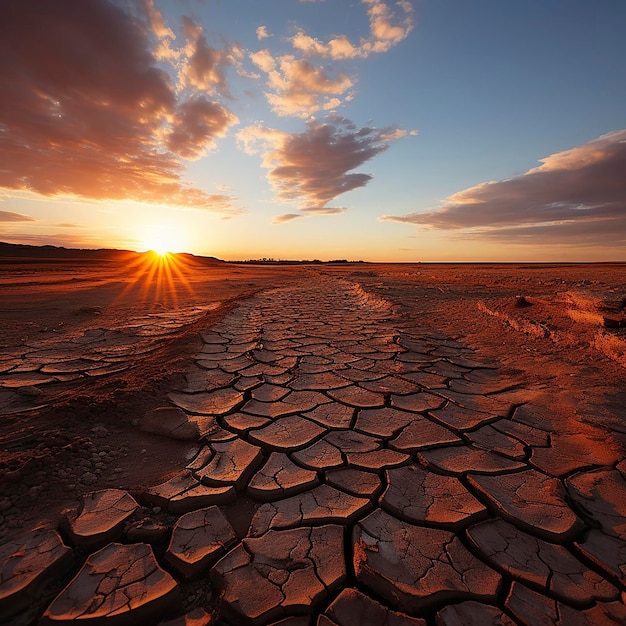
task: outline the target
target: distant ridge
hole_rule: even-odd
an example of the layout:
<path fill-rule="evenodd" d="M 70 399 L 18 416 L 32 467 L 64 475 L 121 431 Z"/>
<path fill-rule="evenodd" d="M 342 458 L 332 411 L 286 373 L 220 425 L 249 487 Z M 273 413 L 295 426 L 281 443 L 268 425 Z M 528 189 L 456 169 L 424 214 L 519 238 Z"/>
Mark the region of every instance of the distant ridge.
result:
<path fill-rule="evenodd" d="M 109 261 L 123 261 L 146 254 L 128 250 L 108 249 L 88 249 L 70 248 L 48 245 L 41 246 L 0 242 L 0 259 L 25 260 L 63 260 L 67 259 L 78 260 Z M 177 254 L 188 259 L 194 259 L 198 261 L 223 262 L 214 257 L 203 257 L 185 253 Z"/>
<path fill-rule="evenodd" d="M 47 245 L 39 246 L 23 244 L 15 244 L 0 242 L 0 257 L 11 258 L 31 258 L 52 259 L 57 258 L 62 259 L 77 258 L 107 260 L 105 259 L 118 260 L 136 254 L 138 254 L 127 250 L 101 249 L 76 249 Z"/>

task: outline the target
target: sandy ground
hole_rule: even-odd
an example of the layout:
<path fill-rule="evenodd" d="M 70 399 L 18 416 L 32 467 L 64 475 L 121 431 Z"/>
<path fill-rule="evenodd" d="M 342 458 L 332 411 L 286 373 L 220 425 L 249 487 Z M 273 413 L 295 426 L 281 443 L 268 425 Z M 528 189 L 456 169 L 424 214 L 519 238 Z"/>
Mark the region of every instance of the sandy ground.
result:
<path fill-rule="evenodd" d="M 218 321 L 240 301 L 259 291 L 306 281 L 319 272 L 339 276 L 360 285 L 367 297 L 387 300 L 408 322 L 464 340 L 483 357 L 496 360 L 513 379 L 524 382 L 525 393 L 558 427 L 557 443 L 565 452 L 591 443 L 621 459 L 626 437 L 626 328 L 605 329 L 605 316 L 618 323 L 623 319 L 623 300 L 626 295 L 626 265 L 479 265 L 377 264 L 305 266 L 258 266 L 215 263 L 206 265 L 186 264 L 166 271 L 163 267 L 129 267 L 111 262 L 73 264 L 68 262 L 39 264 L 0 263 L 0 542 L 44 519 L 54 520 L 62 509 L 76 505 L 81 493 L 112 486 L 135 492 L 158 483 L 185 463 L 198 449 L 193 445 L 142 432 L 136 424 L 146 410 L 167 404 L 166 393 L 180 384 L 200 341 L 199 332 Z M 89 375 L 78 364 L 46 381 L 42 368 L 80 358 L 81 347 L 97 336 L 106 338 L 107 355 L 111 356 L 117 336 L 134 347 L 107 361 L 108 370 Z M 11 381 L 10 373 L 21 366 L 25 372 L 23 385 Z M 515 401 L 516 385 L 512 385 L 507 397 Z M 527 306 L 518 306 L 518 296 L 525 296 Z M 70 356 L 62 353 L 73 345 Z"/>

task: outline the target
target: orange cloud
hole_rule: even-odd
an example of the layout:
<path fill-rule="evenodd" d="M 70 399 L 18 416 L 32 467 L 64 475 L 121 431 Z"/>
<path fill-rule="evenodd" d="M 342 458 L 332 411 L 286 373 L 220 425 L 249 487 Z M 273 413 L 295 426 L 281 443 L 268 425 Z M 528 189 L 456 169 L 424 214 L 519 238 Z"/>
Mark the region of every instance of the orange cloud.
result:
<path fill-rule="evenodd" d="M 157 67 L 152 53 L 149 29 L 113 4 L 100 0 L 87 3 L 64 0 L 45 3 L 23 0 L 8 4 L 3 13 L 5 35 L 0 40 L 0 61 L 5 81 L 0 107 L 3 140 L 0 144 L 0 187 L 16 190 L 28 190 L 45 195 L 74 195 L 94 199 L 128 199 L 230 212 L 233 199 L 226 196 L 217 197 L 183 183 L 181 158 L 197 158 L 236 122 L 236 117 L 221 105 L 201 97 L 186 98 L 176 92 L 167 73 Z M 200 55 L 190 66 L 195 68 L 194 81 L 208 81 L 209 67 L 222 67 Z M 153 15 L 153 27 L 164 36 L 169 36 L 167 29 Z M 223 80 L 216 69 L 214 84 L 221 89 Z M 197 37 L 195 51 L 206 51 Z"/>
<path fill-rule="evenodd" d="M 342 102 L 341 98 L 354 84 L 346 74 L 339 74 L 333 78 L 322 68 L 316 67 L 304 59 L 297 59 L 292 55 L 273 57 L 267 49 L 250 55 L 251 60 L 263 71 L 268 74 L 267 85 L 269 90 L 265 95 L 274 112 L 282 116 L 290 116 L 307 117 L 321 110 L 327 111 L 338 107 Z"/>
<path fill-rule="evenodd" d="M 355 45 L 345 34 L 337 35 L 324 43 L 300 30 L 289 40 L 299 56 L 291 54 L 274 56 L 266 49 L 249 54 L 249 58 L 261 70 L 267 74 L 267 86 L 266 97 L 274 112 L 282 116 L 295 116 L 306 118 L 320 111 L 331 111 L 352 98 L 351 90 L 355 80 L 343 72 L 332 76 L 325 67 L 314 64 L 311 60 L 313 56 L 338 60 L 366 58 L 372 54 L 385 52 L 406 38 L 413 28 L 413 7 L 408 0 L 397 1 L 398 12 L 393 11 L 388 4 L 379 0 L 360 0 L 366 6 L 370 30 L 368 39 L 363 38 Z M 262 39 L 266 31 L 261 26 L 257 31 L 258 38 Z"/>
<path fill-rule="evenodd" d="M 409 0 L 402 0 L 396 3 L 400 10 L 400 15 L 393 11 L 388 4 L 379 0 L 361 0 L 367 8 L 370 30 L 369 38 L 361 40 L 358 44 L 352 44 L 345 34 L 334 37 L 325 43 L 308 35 L 300 29 L 290 40 L 295 49 L 308 55 L 316 55 L 336 60 L 345 59 L 365 58 L 374 53 L 381 53 L 385 52 L 405 39 L 414 28 L 413 8 Z"/>
<path fill-rule="evenodd" d="M 580 146 L 541 159 L 542 165 L 512 179 L 483 183 L 461 191 L 451 196 L 437 209 L 400 216 L 382 216 L 381 220 L 414 224 L 428 229 L 463 230 L 467 236 L 512 242 L 542 242 L 589 243 L 593 241 L 598 245 L 626 243 L 626 128 L 600 137 Z"/>
<path fill-rule="evenodd" d="M 267 27 L 268 26 L 262 25 L 256 29 L 256 32 L 258 40 L 269 38 L 271 36 L 268 32 Z"/>
<path fill-rule="evenodd" d="M 205 97 L 197 96 L 183 102 L 177 109 L 172 121 L 172 129 L 168 137 L 168 147 L 174 153 L 186 159 L 198 159 L 206 153 L 207 148 L 214 147 L 216 138 L 225 136 L 228 127 L 238 121 L 236 116 L 219 104 L 208 101 Z"/>
<path fill-rule="evenodd" d="M 330 201 L 340 194 L 366 185 L 373 178 L 368 174 L 350 172 L 387 149 L 389 142 L 401 135 L 392 129 L 358 128 L 346 119 L 333 116 L 326 123 L 310 121 L 303 133 L 290 134 L 259 126 L 248 127 L 239 132 L 238 137 L 245 151 L 250 154 L 262 154 L 262 165 L 269 170 L 268 178 L 281 201 L 297 203 L 302 211 L 312 214 L 338 214 L 346 209 L 326 206 Z"/>
<path fill-rule="evenodd" d="M 227 51 L 216 49 L 208 45 L 201 26 L 197 25 L 189 16 L 182 16 L 182 30 L 187 42 L 183 65 L 179 74 L 179 80 L 182 87 L 189 86 L 209 94 L 220 92 L 228 94 L 227 84 L 224 72 L 225 67 L 232 64 L 232 58 Z"/>
<path fill-rule="evenodd" d="M 273 218 L 272 222 L 278 224 L 283 223 L 304 217 L 302 214 L 292 213 L 282 214 L 278 215 Z"/>
<path fill-rule="evenodd" d="M 15 222 L 36 221 L 31 217 L 26 215 L 20 214 L 13 212 L 0 210 L 0 222 Z"/>

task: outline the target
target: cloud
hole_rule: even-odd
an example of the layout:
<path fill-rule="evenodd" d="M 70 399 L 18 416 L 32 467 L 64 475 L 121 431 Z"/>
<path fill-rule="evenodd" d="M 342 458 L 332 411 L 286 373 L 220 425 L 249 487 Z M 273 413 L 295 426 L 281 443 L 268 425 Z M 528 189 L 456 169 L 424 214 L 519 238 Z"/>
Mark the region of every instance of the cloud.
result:
<path fill-rule="evenodd" d="M 36 221 L 32 217 L 25 215 L 13 212 L 0 210 L 0 222 L 15 222 Z"/>
<path fill-rule="evenodd" d="M 303 212 L 314 213 L 336 214 L 345 210 L 326 206 L 330 201 L 340 194 L 366 185 L 372 179 L 370 174 L 350 172 L 387 149 L 389 142 L 401 135 L 393 129 L 359 128 L 344 118 L 333 116 L 327 122 L 309 121 L 304 132 L 291 134 L 260 126 L 247 127 L 238 133 L 238 138 L 247 154 L 261 154 L 263 167 L 269 170 L 268 178 L 278 197 L 282 201 L 299 204 Z"/>
<path fill-rule="evenodd" d="M 299 30 L 290 40 L 295 49 L 307 55 L 316 55 L 336 60 L 345 59 L 366 58 L 372 54 L 385 52 L 405 39 L 414 28 L 413 7 L 408 0 L 397 2 L 400 11 L 396 14 L 388 4 L 379 0 L 361 0 L 367 8 L 370 32 L 368 39 L 363 39 L 357 44 L 353 44 L 346 35 L 338 35 L 325 42 L 321 41 L 306 34 L 303 30 Z"/>
<path fill-rule="evenodd" d="M 273 218 L 272 222 L 277 224 L 284 223 L 297 219 L 304 217 L 302 214 L 292 213 L 282 214 L 278 215 Z"/>
<path fill-rule="evenodd" d="M 407 223 L 434 229 L 471 232 L 462 235 L 509 242 L 534 242 L 595 243 L 599 246 L 609 242 L 626 244 L 626 129 L 604 135 L 578 147 L 551 155 L 541 160 L 542 164 L 520 176 L 506 180 L 483 183 L 461 191 L 451 196 L 437 209 L 400 216 L 382 216 L 381 220 Z"/>
<path fill-rule="evenodd" d="M 267 49 L 249 55 L 257 67 L 267 74 L 267 84 L 268 90 L 265 95 L 274 112 L 281 116 L 295 116 L 305 118 L 321 110 L 327 111 L 338 107 L 342 101 L 341 97 L 353 86 L 353 82 L 346 74 L 341 73 L 333 77 L 322 67 L 317 67 L 306 60 L 297 58 L 292 55 L 285 55 L 274 58 Z"/>
<path fill-rule="evenodd" d="M 195 89 L 212 95 L 219 92 L 229 95 L 225 74 L 225 68 L 233 64 L 233 59 L 227 50 L 219 50 L 208 45 L 201 26 L 195 23 L 193 19 L 187 16 L 182 16 L 182 31 L 187 43 L 185 48 L 184 61 L 179 74 L 179 80 L 182 87 L 191 86 Z"/>
<path fill-rule="evenodd" d="M 256 32 L 258 40 L 262 40 L 270 37 L 271 36 L 268 32 L 267 27 L 268 26 L 262 25 L 256 29 Z"/>
<path fill-rule="evenodd" d="M 94 199 L 126 199 L 223 211 L 233 210 L 202 190 L 183 183 L 181 158 L 198 158 L 236 122 L 236 117 L 220 104 L 200 95 L 179 92 L 167 73 L 157 66 L 151 47 L 155 31 L 168 40 L 171 32 L 159 18 L 151 2 L 144 2 L 151 26 L 106 0 L 38 2 L 25 0 L 6 4 L 3 13 L 3 35 L 0 39 L 0 62 L 5 86 L 0 104 L 0 163 L 0 187 L 13 190 L 29 190 L 46 196 L 73 195 Z M 226 91 L 222 70 L 225 59 L 210 56 L 202 36 L 196 31 L 186 77 L 190 87 L 209 86 L 215 91 Z M 190 37 L 194 24 L 188 23 Z"/>
<path fill-rule="evenodd" d="M 207 150 L 215 146 L 215 139 L 224 136 L 228 128 L 238 120 L 233 114 L 218 103 L 208 101 L 206 98 L 200 96 L 191 98 L 178 107 L 173 118 L 172 129 L 168 137 L 167 145 L 172 152 L 186 159 L 196 159 L 204 156 Z"/>
<path fill-rule="evenodd" d="M 345 34 L 338 35 L 325 42 L 315 39 L 301 29 L 289 39 L 297 54 L 273 55 L 267 48 L 249 54 L 249 58 L 258 68 L 267 74 L 267 89 L 265 96 L 273 111 L 280 116 L 294 116 L 306 118 L 320 111 L 331 111 L 352 99 L 355 80 L 344 72 L 333 72 L 327 67 L 314 62 L 311 57 L 334 60 L 363 59 L 373 54 L 385 52 L 406 38 L 414 26 L 412 4 L 406 0 L 401 0 L 396 4 L 400 11 L 394 12 L 387 3 L 377 0 L 360 0 L 366 8 L 369 19 L 369 37 L 354 44 Z M 265 32 L 261 26 L 256 32 L 260 40 Z"/>

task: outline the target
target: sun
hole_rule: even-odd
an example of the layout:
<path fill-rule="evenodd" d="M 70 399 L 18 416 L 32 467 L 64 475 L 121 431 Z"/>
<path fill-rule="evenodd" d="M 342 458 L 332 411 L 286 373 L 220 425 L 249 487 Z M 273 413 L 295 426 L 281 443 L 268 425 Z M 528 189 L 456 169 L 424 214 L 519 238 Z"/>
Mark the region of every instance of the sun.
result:
<path fill-rule="evenodd" d="M 141 241 L 141 249 L 146 251 L 151 250 L 159 256 L 164 257 L 168 255 L 182 250 L 181 241 L 177 231 L 169 227 L 152 225 L 147 227 Z"/>

